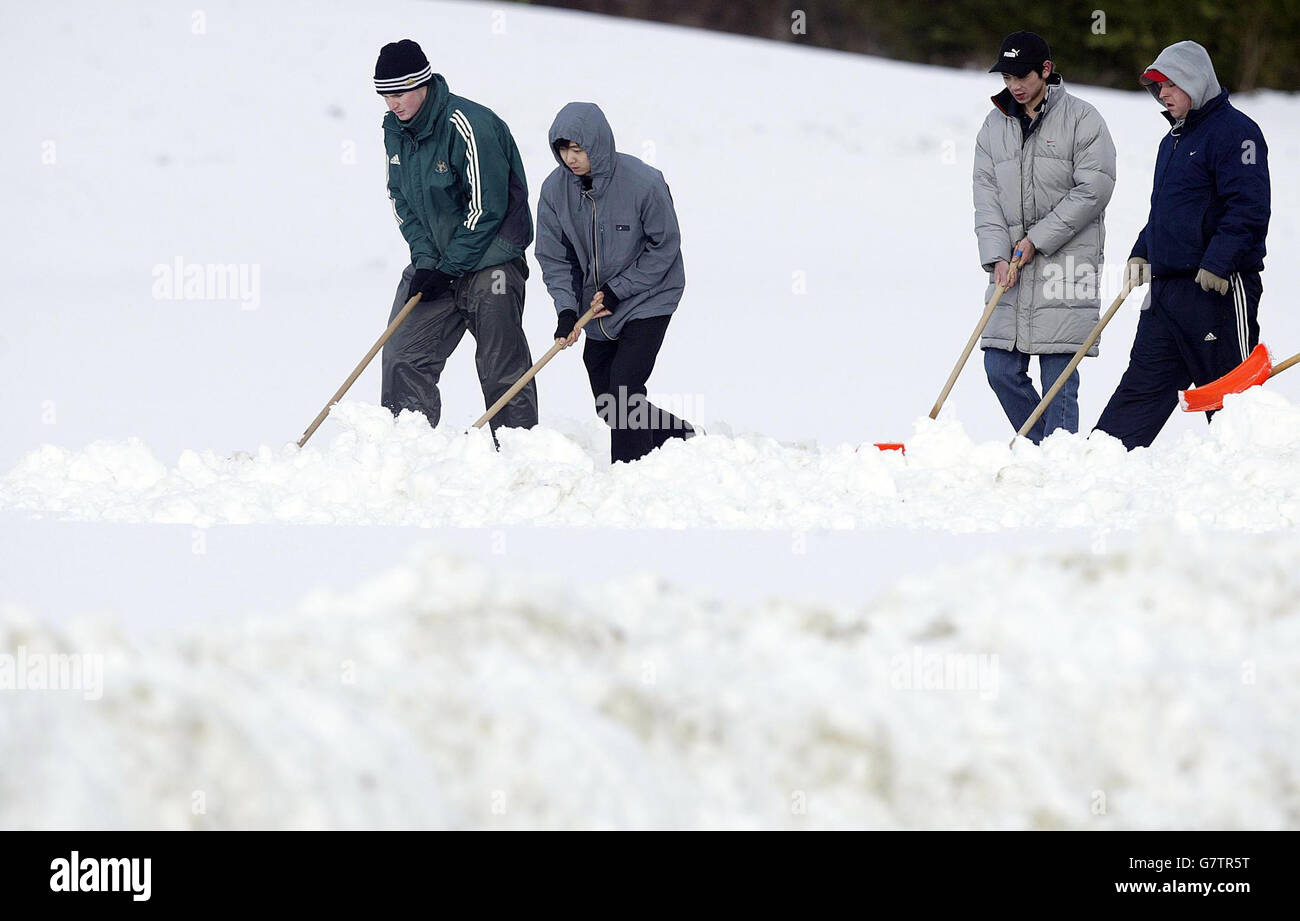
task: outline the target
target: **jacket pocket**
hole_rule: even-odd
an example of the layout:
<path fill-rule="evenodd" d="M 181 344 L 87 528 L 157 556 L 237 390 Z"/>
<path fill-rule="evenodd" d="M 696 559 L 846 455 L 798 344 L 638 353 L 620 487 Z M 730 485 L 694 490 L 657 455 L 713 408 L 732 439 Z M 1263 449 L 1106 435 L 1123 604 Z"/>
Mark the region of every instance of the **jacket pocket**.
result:
<path fill-rule="evenodd" d="M 602 279 L 609 279 L 621 273 L 636 260 L 648 242 L 639 219 L 626 217 L 611 217 L 601 221 L 603 232 L 600 239 L 601 249 L 601 267 Z"/>

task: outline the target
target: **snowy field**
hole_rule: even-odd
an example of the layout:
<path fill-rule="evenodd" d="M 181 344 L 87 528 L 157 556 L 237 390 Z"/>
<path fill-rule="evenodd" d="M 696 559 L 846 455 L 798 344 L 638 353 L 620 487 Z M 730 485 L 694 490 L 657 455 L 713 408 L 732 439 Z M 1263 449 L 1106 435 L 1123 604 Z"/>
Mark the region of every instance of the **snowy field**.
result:
<path fill-rule="evenodd" d="M 909 827 L 1110 828 L 1300 827 L 1295 523 L 1300 520 L 1300 370 L 1231 401 L 1211 426 L 1180 414 L 1151 449 L 1127 454 L 1108 436 L 1062 435 L 1015 447 L 975 354 L 938 423 L 923 419 L 983 305 L 971 215 L 970 154 L 996 78 L 708 33 L 509 5 L 428 2 L 134 3 L 126 8 L 74 1 L 9 14 L 0 35 L 0 70 L 13 87 L 0 155 L 5 323 L 0 328 L 0 812 L 0 827 Z M 544 142 L 553 113 L 573 98 L 599 102 L 621 147 L 665 171 L 681 218 L 688 287 L 652 379 L 652 395 L 681 408 L 709 434 L 613 469 L 576 350 L 562 354 L 538 377 L 542 426 L 491 440 L 465 430 L 482 409 L 468 340 L 444 374 L 444 426 L 377 408 L 378 368 L 370 369 L 304 450 L 292 444 L 382 329 L 406 254 L 383 189 L 382 106 L 369 85 L 378 47 L 403 36 L 418 39 L 454 91 L 488 104 L 512 126 L 535 194 L 554 162 Z M 1276 359 L 1299 350 L 1300 99 L 1266 92 L 1234 100 L 1261 125 L 1270 146 L 1274 199 L 1260 325 Z M 1119 182 L 1107 218 L 1109 261 L 1121 264 L 1145 215 L 1155 149 L 1166 125 L 1147 94 L 1071 86 L 1105 115 L 1119 148 Z M 1082 369 L 1081 423 L 1092 425 L 1125 365 L 1141 298 L 1133 296 Z M 240 266 L 246 289 L 171 298 L 155 285 L 179 264 Z M 18 667 L 61 653 L 83 667 L 76 689 L 15 688 Z M 555 317 L 534 263 L 524 324 L 536 356 L 548 346 Z M 588 48 L 618 48 L 617 64 L 587 72 L 556 57 L 577 38 Z M 875 451 L 873 441 L 906 441 L 907 455 Z"/>

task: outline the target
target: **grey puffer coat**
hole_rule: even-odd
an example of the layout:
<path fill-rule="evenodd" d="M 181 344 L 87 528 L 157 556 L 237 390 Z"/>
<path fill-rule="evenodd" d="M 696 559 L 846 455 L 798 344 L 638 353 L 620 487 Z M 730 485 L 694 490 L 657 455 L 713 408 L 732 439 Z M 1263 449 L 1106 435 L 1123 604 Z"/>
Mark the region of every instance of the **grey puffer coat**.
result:
<path fill-rule="evenodd" d="M 1011 262 L 1013 246 L 1027 234 L 1038 252 L 998 304 L 981 340 L 982 348 L 1014 349 L 1031 354 L 1076 352 L 1098 320 L 1105 234 L 1104 213 L 1115 186 L 1116 150 L 1104 120 L 1092 105 L 1066 92 L 1058 74 L 1052 74 L 1036 125 L 1026 140 L 1020 117 L 1021 108 L 1007 90 L 993 97 L 994 106 L 979 132 L 974 161 L 975 228 L 981 265 L 991 274 L 985 301 L 994 294 L 992 271 L 999 258 Z M 1097 355 L 1096 345 L 1087 354 Z"/>

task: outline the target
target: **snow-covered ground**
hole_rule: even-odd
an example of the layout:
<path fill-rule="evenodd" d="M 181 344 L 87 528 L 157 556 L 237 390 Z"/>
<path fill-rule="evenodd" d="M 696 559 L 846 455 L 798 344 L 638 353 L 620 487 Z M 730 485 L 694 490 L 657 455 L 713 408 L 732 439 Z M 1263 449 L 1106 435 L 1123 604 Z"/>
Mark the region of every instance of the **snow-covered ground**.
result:
<path fill-rule="evenodd" d="M 961 532 L 1019 528 L 1081 527 L 1105 531 L 1176 519 L 1183 526 L 1257 531 L 1292 528 L 1300 519 L 1300 410 L 1277 393 L 1259 388 L 1229 399 L 1210 430 L 1167 437 L 1159 448 L 1129 453 L 1111 436 L 1056 433 L 1040 447 L 1027 442 L 974 444 L 957 422 L 920 420 L 905 453 L 877 450 L 872 444 L 828 446 L 783 444 L 769 437 L 711 435 L 671 443 L 634 465 L 607 464 L 608 437 L 597 420 L 568 437 L 554 430 L 504 430 L 499 453 L 486 431 L 433 430 L 416 412 L 395 419 L 381 406 L 346 402 L 335 409 L 335 435 L 328 444 L 264 448 L 255 456 L 237 457 L 185 450 L 173 468 L 159 461 L 139 439 L 97 443 L 77 452 L 48 445 L 26 456 L 0 484 L 0 506 L 68 518 L 200 525 L 279 522 L 484 527 L 525 525 L 666 528 L 708 527 L 792 530 L 921 527 Z"/>
<path fill-rule="evenodd" d="M 937 424 L 922 418 L 979 314 L 984 287 L 971 230 L 970 154 L 995 78 L 727 36 L 512 5 L 385 0 L 106 5 L 76 0 L 7 13 L 0 35 L 0 74 L 10 87 L 0 154 L 0 298 L 0 752 L 0 817 L 4 826 L 706 826 L 1289 827 L 1300 826 L 1295 523 L 1300 517 L 1300 371 L 1232 401 L 1212 424 L 1179 415 L 1152 449 L 1127 455 L 1108 436 L 1064 435 L 1014 449 L 976 353 Z M 542 427 L 503 435 L 501 452 L 467 426 L 482 410 L 467 342 L 444 375 L 445 426 L 380 411 L 373 367 L 304 450 L 291 444 L 382 329 L 405 253 L 384 193 L 380 115 L 369 81 L 378 47 L 405 35 L 419 40 L 455 91 L 490 104 L 514 129 L 535 194 L 553 163 L 544 141 L 552 115 L 571 98 L 600 102 L 622 147 L 664 170 L 680 213 L 689 283 L 651 384 L 710 434 L 612 469 L 576 351 L 562 354 L 539 377 Z M 1300 99 L 1267 92 L 1237 99 L 1268 137 L 1275 199 L 1260 323 L 1276 358 L 1300 349 L 1300 283 L 1289 269 L 1300 240 Z M 1121 263 L 1144 216 L 1161 118 L 1146 93 L 1072 87 L 1102 110 L 1119 145 L 1119 184 L 1108 214 L 1109 259 Z M 1132 298 L 1083 369 L 1082 423 L 1092 424 L 1124 367 L 1141 298 Z M 12 690 L 15 664 L 58 649 L 102 666 L 100 692 Z M 177 263 L 242 267 L 247 291 L 173 300 L 154 287 Z M 536 355 L 548 345 L 554 315 L 534 265 L 524 323 Z M 610 67 L 576 68 L 556 53 L 576 46 L 619 50 Z M 908 455 L 877 453 L 871 442 L 903 440 Z"/>
<path fill-rule="evenodd" d="M 23 753 L 0 764 L 1 825 L 168 827 L 787 827 L 1225 828 L 1295 826 L 1300 820 L 1294 765 L 1300 632 L 1292 601 L 1300 587 L 1291 541 L 1258 537 L 1224 548 L 1170 536 L 1096 555 L 1026 551 L 903 580 L 867 604 L 738 603 L 679 588 L 651 575 L 572 581 L 558 575 L 490 573 L 439 552 L 421 551 L 350 592 L 318 591 L 274 617 L 211 623 L 172 635 L 129 636 L 102 623 L 54 628 L 0 605 L 0 643 L 37 654 L 98 655 L 101 681 L 81 689 L 15 694 L 0 712 L 0 733 Z"/>

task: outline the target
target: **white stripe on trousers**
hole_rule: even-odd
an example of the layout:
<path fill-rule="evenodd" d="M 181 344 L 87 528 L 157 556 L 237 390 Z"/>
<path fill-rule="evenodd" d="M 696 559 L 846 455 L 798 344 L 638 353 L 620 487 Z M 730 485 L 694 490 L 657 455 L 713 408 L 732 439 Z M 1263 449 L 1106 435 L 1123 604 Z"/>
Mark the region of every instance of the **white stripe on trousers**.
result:
<path fill-rule="evenodd" d="M 1234 297 L 1240 353 L 1243 362 L 1247 359 L 1249 351 L 1249 329 L 1244 288 L 1239 273 L 1232 273 L 1230 277 L 1230 284 Z"/>
<path fill-rule="evenodd" d="M 481 186 L 476 141 L 470 122 L 458 108 L 449 117 L 467 145 L 467 167 L 471 188 L 471 200 L 464 226 L 472 231 L 483 213 L 481 202 Z"/>

